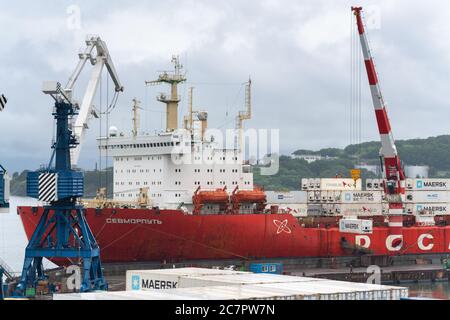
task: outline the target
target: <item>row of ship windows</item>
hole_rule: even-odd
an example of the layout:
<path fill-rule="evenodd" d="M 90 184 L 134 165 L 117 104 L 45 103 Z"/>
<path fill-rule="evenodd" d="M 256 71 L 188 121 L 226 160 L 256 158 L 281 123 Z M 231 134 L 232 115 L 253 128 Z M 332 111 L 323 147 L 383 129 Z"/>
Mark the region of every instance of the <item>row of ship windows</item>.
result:
<path fill-rule="evenodd" d="M 118 145 L 102 146 L 99 148 L 104 149 L 120 149 L 139 148 L 143 148 L 164 147 L 170 147 L 179 146 L 181 142 L 175 142 L 177 143 L 171 142 L 163 142 L 159 143 L 154 143 L 134 144 L 122 144 Z"/>
<path fill-rule="evenodd" d="M 135 195 L 131 193 L 128 194 L 122 193 L 118 195 L 120 196 L 118 197 L 123 197 L 121 198 L 128 197 L 139 197 L 139 194 L 135 194 Z M 151 194 L 152 198 L 162 197 L 162 194 Z M 181 198 L 181 195 L 180 196 Z"/>
<path fill-rule="evenodd" d="M 143 158 L 146 158 L 146 160 L 162 160 L 162 156 L 150 156 L 152 157 L 133 157 L 132 160 L 137 161 L 141 161 L 145 159 Z M 116 160 L 119 161 L 130 161 L 130 157 L 117 157 Z"/>
<path fill-rule="evenodd" d="M 194 159 L 195 160 L 200 160 L 203 158 L 199 156 L 195 156 Z M 219 157 L 219 161 L 225 161 L 226 159 L 226 157 Z M 238 157 L 232 157 L 231 160 L 233 161 L 237 161 L 238 159 Z M 206 160 L 211 160 L 209 161 L 213 160 L 213 157 L 207 157 Z"/>
<path fill-rule="evenodd" d="M 126 170 L 126 173 L 138 173 L 138 170 L 136 169 L 130 169 Z M 139 173 L 148 173 L 151 171 L 148 169 L 141 169 L 140 168 Z M 201 169 L 194 169 L 194 173 L 201 173 Z M 175 169 L 175 173 L 180 173 L 183 171 L 180 169 Z M 232 173 L 238 173 L 238 169 L 231 169 Z M 226 173 L 226 169 L 220 169 L 219 172 L 222 173 Z M 207 169 L 207 173 L 212 173 L 213 171 L 213 169 Z M 120 171 L 116 169 L 114 173 L 118 173 Z M 124 170 L 122 169 L 121 168 L 120 173 L 124 173 Z M 153 172 L 156 173 L 157 169 L 153 169 Z M 159 169 L 159 172 L 162 172 L 162 169 Z"/>
<path fill-rule="evenodd" d="M 138 173 L 138 170 L 134 169 L 132 170 L 128 169 L 127 171 L 126 169 L 126 173 Z M 148 173 L 151 171 L 148 169 L 141 169 L 140 168 L 139 173 Z M 153 169 L 153 172 L 156 173 L 157 169 Z M 120 170 L 120 173 L 124 173 L 124 170 Z M 159 169 L 159 172 L 162 172 L 162 169 Z M 118 173 L 118 170 L 115 170 L 115 173 Z"/>
<path fill-rule="evenodd" d="M 160 181 L 153 181 L 152 180 L 151 185 L 162 185 L 162 182 Z M 118 186 L 124 186 L 125 184 L 125 182 L 115 182 L 115 185 Z M 202 185 L 200 181 L 196 181 L 195 180 L 194 185 L 198 186 Z M 211 186 L 215 184 L 211 181 L 208 181 L 206 185 Z M 175 184 L 177 186 L 181 186 L 181 182 L 180 181 L 176 181 Z M 226 185 L 226 182 L 224 181 L 219 181 L 220 185 Z M 136 187 L 137 186 L 141 186 L 141 182 L 135 182 Z M 146 186 L 149 185 L 149 182 L 143 182 L 142 185 Z M 238 182 L 233 180 L 232 185 L 238 185 Z M 245 180 L 244 185 L 250 185 L 250 182 Z M 131 186 L 133 185 L 133 182 L 128 182 L 128 185 Z"/>

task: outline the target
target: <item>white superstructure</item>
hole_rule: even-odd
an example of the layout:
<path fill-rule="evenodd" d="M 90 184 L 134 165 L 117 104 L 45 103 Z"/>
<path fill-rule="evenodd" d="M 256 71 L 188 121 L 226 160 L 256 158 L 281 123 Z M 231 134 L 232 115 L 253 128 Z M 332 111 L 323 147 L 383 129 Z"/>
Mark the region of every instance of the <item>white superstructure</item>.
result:
<path fill-rule="evenodd" d="M 103 155 L 113 158 L 114 182 L 114 201 L 121 202 L 135 202 L 139 197 L 143 189 L 146 191 L 151 206 L 166 209 L 185 208 L 191 212 L 193 201 L 193 196 L 197 190 L 206 191 L 213 191 L 219 189 L 226 190 L 230 196 L 234 190 L 253 190 L 253 175 L 250 165 L 245 164 L 239 147 L 224 148 L 212 138 L 206 138 L 208 112 L 190 110 L 189 124 L 185 123 L 185 129 L 174 129 L 174 123 L 178 123 L 176 115 L 178 108 L 179 99 L 176 86 L 185 79 L 177 57 L 172 60 L 175 66 L 175 72 L 164 72 L 157 81 L 146 82 L 152 84 L 167 83 L 171 85 L 171 96 L 164 99 L 158 96 L 159 101 L 167 104 L 167 125 L 166 130 L 156 135 L 138 135 L 138 101 L 134 100 L 133 133 L 129 135 L 119 133 L 116 127 L 111 127 L 108 137 L 99 138 L 99 147 Z"/>
<path fill-rule="evenodd" d="M 114 182 L 114 201 L 136 201 L 142 188 L 148 188 L 148 195 L 153 207 L 173 209 L 178 208 L 182 203 L 189 210 L 192 205 L 192 197 L 197 189 L 206 190 L 224 189 L 226 187 L 230 195 L 237 186 L 241 190 L 253 190 L 253 175 L 250 165 L 244 165 L 241 152 L 235 149 L 217 149 L 214 142 L 202 141 L 193 142 L 188 133 L 181 130 L 176 132 L 162 133 L 156 136 L 138 136 L 134 137 L 116 136 L 99 139 L 100 148 L 113 158 Z"/>

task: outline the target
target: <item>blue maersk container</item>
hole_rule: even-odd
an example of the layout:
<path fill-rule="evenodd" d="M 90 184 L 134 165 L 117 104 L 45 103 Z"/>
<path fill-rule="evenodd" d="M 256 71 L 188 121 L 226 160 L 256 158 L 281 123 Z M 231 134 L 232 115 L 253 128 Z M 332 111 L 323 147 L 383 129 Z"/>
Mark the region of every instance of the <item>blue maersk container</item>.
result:
<path fill-rule="evenodd" d="M 84 194 L 84 178 L 82 172 L 58 172 L 57 175 L 57 200 L 62 200 L 74 197 L 82 197 Z M 27 178 L 27 196 L 34 198 L 39 199 L 39 178 L 40 174 L 47 173 L 56 173 L 52 172 L 36 171 L 38 172 L 29 172 Z"/>
<path fill-rule="evenodd" d="M 261 273 L 278 274 L 282 274 L 283 272 L 283 267 L 282 263 L 254 263 L 250 264 L 250 271 L 254 273 Z"/>

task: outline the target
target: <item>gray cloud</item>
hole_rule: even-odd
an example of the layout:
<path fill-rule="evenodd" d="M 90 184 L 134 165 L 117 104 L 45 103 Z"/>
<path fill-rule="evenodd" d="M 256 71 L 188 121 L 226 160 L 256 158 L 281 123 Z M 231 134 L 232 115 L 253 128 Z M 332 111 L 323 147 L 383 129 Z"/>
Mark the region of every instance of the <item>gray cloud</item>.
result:
<path fill-rule="evenodd" d="M 349 143 L 350 12 L 351 1 L 163 1 L 59 1 L 17 2 L 1 1 L 0 28 L 4 30 L 0 50 L 2 70 L 0 77 L 1 90 L 10 98 L 7 110 L 0 115 L 0 161 L 11 170 L 32 169 L 48 161 L 53 122 L 50 115 L 52 101 L 40 92 L 42 80 L 66 81 L 76 64 L 77 56 L 86 34 L 99 34 L 106 40 L 126 90 L 109 122 L 128 132 L 131 125 L 131 98 L 136 97 L 143 101 L 142 126 L 149 131 L 159 130 L 163 125 L 163 106 L 154 101 L 156 94 L 167 89 L 162 87 L 144 88 L 144 81 L 157 77 L 157 71 L 170 67 L 170 58 L 173 53 L 179 53 L 188 72 L 189 82 L 181 88 L 183 99 L 181 111 L 186 111 L 187 87 L 195 85 L 195 105 L 210 112 L 211 127 L 233 127 L 235 114 L 243 107 L 243 94 L 239 85 L 251 75 L 254 83 L 254 119 L 244 125 L 257 128 L 280 128 L 282 152 L 287 153 L 299 148 L 343 147 Z M 450 58 L 450 43 L 445 40 L 450 33 L 450 4 L 443 1 L 361 1 L 363 6 L 374 5 L 380 10 L 381 28 L 370 30 L 370 37 L 395 136 L 399 139 L 422 137 L 448 133 L 446 119 L 450 114 L 447 99 Z M 365 76 L 363 80 L 363 140 L 379 139 Z M 82 155 L 81 165 L 91 169 L 98 160 L 98 153 L 95 146 L 100 127 L 98 122 L 92 124 Z M 72 30 L 67 27 L 67 7 L 78 5 L 81 11 L 81 30 Z M 77 88 L 78 97 L 82 94 L 87 77 L 87 71 Z M 106 75 L 103 81 L 102 102 L 106 105 Z M 100 96 L 94 102 L 99 106 Z"/>

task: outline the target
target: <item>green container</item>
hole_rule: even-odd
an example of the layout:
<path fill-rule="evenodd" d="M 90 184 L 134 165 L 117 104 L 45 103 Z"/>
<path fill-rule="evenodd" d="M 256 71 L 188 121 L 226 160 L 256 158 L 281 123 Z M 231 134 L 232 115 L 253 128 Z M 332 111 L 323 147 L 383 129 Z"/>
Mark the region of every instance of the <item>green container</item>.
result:
<path fill-rule="evenodd" d="M 26 297 L 35 297 L 36 295 L 36 289 L 34 288 L 27 288 L 25 292 Z"/>

